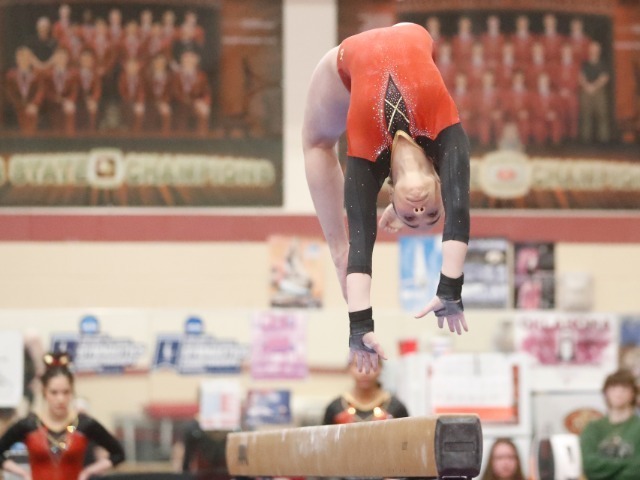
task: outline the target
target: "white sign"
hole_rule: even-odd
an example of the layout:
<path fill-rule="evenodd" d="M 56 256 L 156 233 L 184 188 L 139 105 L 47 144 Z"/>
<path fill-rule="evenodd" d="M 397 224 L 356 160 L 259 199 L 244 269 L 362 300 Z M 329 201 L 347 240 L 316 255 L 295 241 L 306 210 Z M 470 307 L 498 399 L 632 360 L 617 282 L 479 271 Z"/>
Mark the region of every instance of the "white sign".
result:
<path fill-rule="evenodd" d="M 23 383 L 24 361 L 23 339 L 20 332 L 8 331 L 4 331 L 0 333 L 0 407 L 5 408 L 14 408 L 19 405 L 23 395 Z"/>

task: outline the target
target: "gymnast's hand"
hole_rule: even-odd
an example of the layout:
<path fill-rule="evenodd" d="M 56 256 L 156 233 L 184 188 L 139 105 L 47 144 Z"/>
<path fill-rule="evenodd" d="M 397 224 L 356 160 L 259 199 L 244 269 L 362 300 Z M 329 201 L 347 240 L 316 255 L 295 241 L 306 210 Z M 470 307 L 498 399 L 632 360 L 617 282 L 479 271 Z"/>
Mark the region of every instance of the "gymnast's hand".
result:
<path fill-rule="evenodd" d="M 464 308 L 461 297 L 461 290 L 464 279 L 463 275 L 458 278 L 453 279 L 441 273 L 440 280 L 436 295 L 422 311 L 417 314 L 415 318 L 421 318 L 433 311 L 437 318 L 439 327 L 443 329 L 445 318 L 451 331 L 462 335 L 462 330 L 468 331 L 468 329 L 464 315 Z"/>
<path fill-rule="evenodd" d="M 355 361 L 357 369 L 360 372 L 364 371 L 367 374 L 378 371 L 379 365 L 379 357 L 386 360 L 386 357 L 384 352 L 374 333 L 375 332 L 367 332 L 362 338 L 362 348 L 359 346 L 351 346 L 351 336 L 350 339 L 350 343 L 349 364 Z"/>
<path fill-rule="evenodd" d="M 446 319 L 450 331 L 461 335 L 463 330 L 468 332 L 468 328 L 464 314 L 462 300 L 454 301 L 443 300 L 436 296 L 435 296 L 424 309 L 415 316 L 415 318 L 422 318 L 430 312 L 433 311 L 437 318 L 439 328 L 443 328 L 445 319 Z"/>
<path fill-rule="evenodd" d="M 355 360 L 356 366 L 359 372 L 363 371 L 368 374 L 378 369 L 378 357 L 386 359 L 384 352 L 374 333 L 374 322 L 372 316 L 372 307 L 364 310 L 349 313 L 350 323 L 350 327 L 349 346 L 350 350 L 349 359 L 349 365 Z"/>

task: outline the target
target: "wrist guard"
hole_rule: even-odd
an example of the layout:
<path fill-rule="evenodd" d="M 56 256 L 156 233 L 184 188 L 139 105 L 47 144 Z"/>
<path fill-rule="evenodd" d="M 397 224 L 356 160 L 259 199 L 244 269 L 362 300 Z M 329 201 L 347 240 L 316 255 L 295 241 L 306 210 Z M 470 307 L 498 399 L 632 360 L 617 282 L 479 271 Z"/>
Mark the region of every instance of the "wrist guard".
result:
<path fill-rule="evenodd" d="M 448 277 L 442 273 L 441 273 L 436 295 L 439 298 L 443 301 L 451 301 L 456 302 L 461 300 L 461 291 L 464 280 L 464 274 L 455 279 Z"/>
<path fill-rule="evenodd" d="M 372 307 L 364 310 L 349 313 L 350 325 L 349 348 L 353 350 L 358 350 L 365 351 L 369 353 L 376 353 L 374 350 L 366 346 L 363 341 L 364 334 L 374 331 L 374 321 L 372 317 Z"/>

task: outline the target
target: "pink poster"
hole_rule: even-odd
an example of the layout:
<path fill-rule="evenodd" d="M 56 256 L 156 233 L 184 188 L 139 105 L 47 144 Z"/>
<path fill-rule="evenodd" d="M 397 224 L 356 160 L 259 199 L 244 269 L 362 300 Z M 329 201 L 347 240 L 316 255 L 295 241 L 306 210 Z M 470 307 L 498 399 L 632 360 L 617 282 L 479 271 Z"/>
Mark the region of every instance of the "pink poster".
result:
<path fill-rule="evenodd" d="M 306 320 L 299 313 L 271 311 L 259 313 L 254 316 L 252 322 L 251 371 L 253 379 L 298 379 L 305 378 L 308 372 L 307 361 L 306 326 Z"/>
<path fill-rule="evenodd" d="M 605 377 L 617 368 L 617 340 L 618 336 L 617 319 L 614 315 L 595 313 L 536 312 L 517 314 L 515 325 L 515 341 L 516 349 L 530 355 L 533 361 L 533 390 L 556 390 L 599 389 Z"/>

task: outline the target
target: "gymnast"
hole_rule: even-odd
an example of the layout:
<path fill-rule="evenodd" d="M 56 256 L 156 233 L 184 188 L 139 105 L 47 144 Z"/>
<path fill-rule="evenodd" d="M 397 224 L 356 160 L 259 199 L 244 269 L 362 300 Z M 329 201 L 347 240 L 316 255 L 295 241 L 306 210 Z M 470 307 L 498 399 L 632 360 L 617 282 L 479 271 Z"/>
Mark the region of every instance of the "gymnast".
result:
<path fill-rule="evenodd" d="M 5 471 L 25 480 L 87 480 L 93 476 L 103 473 L 124 460 L 125 456 L 122 446 L 98 421 L 87 415 L 76 412 L 72 405 L 74 393 L 74 377 L 69 367 L 69 357 L 65 354 L 46 354 L 44 358 L 46 369 L 41 378 L 45 404 L 42 412 L 38 415 L 31 413 L 14 423 L 0 438 L 0 465 Z M 12 460 L 8 454 L 11 446 L 22 441 L 26 446 L 29 456 L 30 470 L 26 470 Z M 84 465 L 85 455 L 91 442 L 102 447 L 109 453 L 108 457 L 99 459 L 88 465 Z"/>
<path fill-rule="evenodd" d="M 460 333 L 468 330 L 462 304 L 463 267 L 469 238 L 469 144 L 455 105 L 432 58 L 432 39 L 425 29 L 415 24 L 403 23 L 390 27 L 370 30 L 348 38 L 324 55 L 313 73 L 308 94 L 303 127 L 303 142 L 306 176 L 314 206 L 331 253 L 344 298 L 347 302 L 350 322 L 350 362 L 355 360 L 358 370 L 377 370 L 378 356 L 384 358 L 385 354 L 375 335 L 370 295 L 373 251 L 378 226 L 389 232 L 396 232 L 405 227 L 426 233 L 444 216 L 442 252 L 443 258 L 437 294 L 415 318 L 421 318 L 433 311 L 442 329 L 446 318 L 450 331 Z M 390 185 L 390 202 L 377 223 L 376 199 L 387 177 Z M 336 144 L 345 130 L 348 143 L 346 173 L 342 171 L 337 156 Z M 348 234 L 344 224 L 343 207 L 347 211 Z"/>

